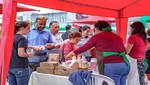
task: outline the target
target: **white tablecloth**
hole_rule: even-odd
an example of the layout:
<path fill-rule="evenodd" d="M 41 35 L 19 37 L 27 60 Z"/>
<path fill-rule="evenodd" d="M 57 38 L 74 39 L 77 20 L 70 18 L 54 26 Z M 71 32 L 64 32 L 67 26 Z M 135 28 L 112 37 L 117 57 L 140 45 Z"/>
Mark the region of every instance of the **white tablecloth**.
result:
<path fill-rule="evenodd" d="M 49 74 L 45 74 L 41 73 L 33 72 L 30 77 L 29 84 L 27 85 L 72 85 L 70 81 L 67 79 L 70 77 L 64 76 L 55 75 Z"/>

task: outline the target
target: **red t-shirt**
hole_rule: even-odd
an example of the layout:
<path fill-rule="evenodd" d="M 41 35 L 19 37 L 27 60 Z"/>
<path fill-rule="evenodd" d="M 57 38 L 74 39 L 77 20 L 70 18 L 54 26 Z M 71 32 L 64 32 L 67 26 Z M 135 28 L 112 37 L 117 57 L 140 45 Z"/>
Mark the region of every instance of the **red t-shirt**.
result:
<path fill-rule="evenodd" d="M 86 43 L 82 46 L 75 50 L 74 51 L 75 54 L 79 54 L 93 47 L 94 45 L 95 47 L 95 49 L 100 52 L 125 52 L 125 47 L 124 47 L 122 39 L 117 35 L 111 32 L 101 32 L 103 33 L 99 33 L 92 36 L 87 43 Z M 124 61 L 122 57 L 118 56 L 111 56 L 109 57 L 105 57 L 104 59 L 104 63 L 109 63 L 122 62 Z"/>
<path fill-rule="evenodd" d="M 63 51 L 64 51 L 64 56 L 65 58 L 67 54 L 76 49 L 76 45 L 75 44 L 71 44 L 70 40 L 68 39 L 64 41 L 63 41 L 60 47 L 60 50 Z"/>
<path fill-rule="evenodd" d="M 146 40 L 146 43 L 144 42 L 142 38 L 137 35 L 139 34 L 134 34 L 136 35 L 131 35 L 128 39 L 127 43 L 132 44 L 134 44 L 129 54 L 131 56 L 134 58 L 138 59 L 139 58 L 145 58 L 145 53 L 147 46 L 148 42 Z"/>

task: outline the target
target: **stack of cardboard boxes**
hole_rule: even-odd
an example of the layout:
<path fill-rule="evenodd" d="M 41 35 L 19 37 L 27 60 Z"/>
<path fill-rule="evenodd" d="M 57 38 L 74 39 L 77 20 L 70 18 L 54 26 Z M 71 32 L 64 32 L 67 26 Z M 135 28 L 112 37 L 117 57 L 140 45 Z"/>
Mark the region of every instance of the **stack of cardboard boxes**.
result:
<path fill-rule="evenodd" d="M 37 72 L 42 73 L 49 74 L 53 74 L 66 76 L 70 75 L 71 72 L 77 69 L 75 68 L 73 68 L 62 66 L 59 64 L 57 63 L 59 62 L 41 62 L 40 65 L 41 66 L 37 68 Z"/>

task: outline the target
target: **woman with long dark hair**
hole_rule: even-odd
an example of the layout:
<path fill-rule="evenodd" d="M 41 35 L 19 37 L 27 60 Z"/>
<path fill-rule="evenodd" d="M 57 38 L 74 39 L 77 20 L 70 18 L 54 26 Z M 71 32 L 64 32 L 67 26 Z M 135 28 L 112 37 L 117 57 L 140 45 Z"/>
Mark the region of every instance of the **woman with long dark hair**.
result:
<path fill-rule="evenodd" d="M 129 56 L 137 61 L 137 67 L 139 75 L 139 77 L 140 85 L 145 85 L 144 76 L 146 68 L 146 64 L 144 63 L 145 57 L 145 53 L 147 46 L 148 42 L 147 44 L 146 34 L 144 26 L 141 22 L 135 22 L 129 26 L 131 26 L 131 35 L 128 39 L 126 47 L 126 51 Z M 136 81 L 129 79 L 128 80 L 130 84 L 130 80 L 134 82 Z M 131 75 L 130 73 L 129 75 Z M 132 71 L 132 68 L 131 69 Z"/>

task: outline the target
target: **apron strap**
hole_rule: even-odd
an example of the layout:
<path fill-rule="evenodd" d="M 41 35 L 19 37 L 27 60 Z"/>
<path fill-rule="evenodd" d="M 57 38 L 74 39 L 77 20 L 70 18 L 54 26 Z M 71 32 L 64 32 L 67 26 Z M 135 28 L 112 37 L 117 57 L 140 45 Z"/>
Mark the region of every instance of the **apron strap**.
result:
<path fill-rule="evenodd" d="M 149 62 L 149 60 L 145 58 L 143 58 L 143 61 L 146 67 L 146 69 L 149 68 L 148 60 Z"/>
<path fill-rule="evenodd" d="M 125 63 L 129 66 L 130 66 L 129 62 L 126 56 L 125 52 L 117 53 L 119 52 L 103 52 L 103 56 L 106 57 L 110 56 L 115 55 L 121 56 L 124 60 Z"/>

